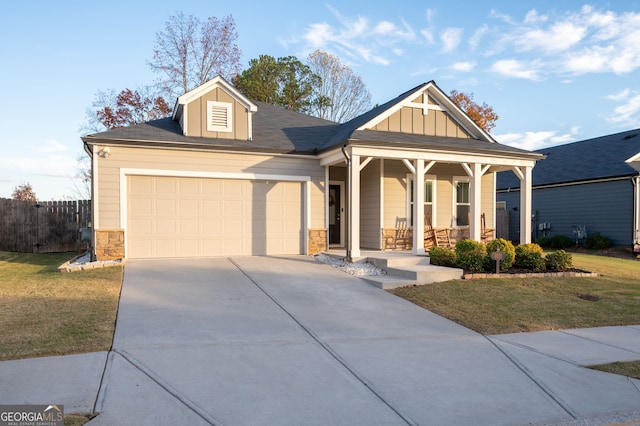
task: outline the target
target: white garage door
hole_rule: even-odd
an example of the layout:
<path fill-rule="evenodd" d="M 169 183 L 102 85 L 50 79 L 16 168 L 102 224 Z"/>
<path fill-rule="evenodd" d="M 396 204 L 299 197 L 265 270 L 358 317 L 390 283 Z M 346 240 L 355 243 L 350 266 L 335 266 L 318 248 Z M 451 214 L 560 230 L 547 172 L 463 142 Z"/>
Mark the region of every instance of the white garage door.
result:
<path fill-rule="evenodd" d="M 127 256 L 132 258 L 197 257 L 214 256 L 247 255 L 302 254 L 302 184 L 298 182 L 273 182 L 237 180 L 143 176 L 129 176 L 127 184 Z"/>

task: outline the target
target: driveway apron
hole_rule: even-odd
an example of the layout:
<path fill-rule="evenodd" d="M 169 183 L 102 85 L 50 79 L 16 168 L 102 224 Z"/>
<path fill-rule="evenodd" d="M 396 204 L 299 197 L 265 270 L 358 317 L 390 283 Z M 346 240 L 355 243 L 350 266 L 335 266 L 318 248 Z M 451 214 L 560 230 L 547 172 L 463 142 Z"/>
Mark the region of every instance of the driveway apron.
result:
<path fill-rule="evenodd" d="M 600 400 L 598 389 L 610 392 L 605 401 L 620 400 L 611 410 L 619 411 L 637 409 L 632 382 L 605 373 L 591 372 L 584 376 L 581 368 L 556 359 L 536 359 L 515 346 L 489 339 L 335 269 L 306 257 L 241 257 L 228 259 L 166 260 L 131 261 L 127 263 L 113 347 L 95 410 L 103 413 L 90 424 L 276 424 L 280 425 L 375 424 L 528 424 L 561 422 L 606 411 L 593 412 Z M 562 386 L 555 390 L 553 377 L 543 380 L 545 371 L 562 376 Z M 572 382 L 583 388 L 570 389 Z M 525 367 L 522 358 L 532 363 Z"/>

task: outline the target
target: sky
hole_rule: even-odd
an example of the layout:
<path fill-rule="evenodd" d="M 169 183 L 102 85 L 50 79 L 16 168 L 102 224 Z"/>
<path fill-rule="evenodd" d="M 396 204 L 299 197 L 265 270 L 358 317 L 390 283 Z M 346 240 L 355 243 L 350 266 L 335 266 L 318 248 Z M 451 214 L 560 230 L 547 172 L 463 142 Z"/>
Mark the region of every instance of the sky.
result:
<path fill-rule="evenodd" d="M 81 185 L 77 178 L 78 158 L 83 155 L 81 126 L 87 122 L 87 112 L 99 90 L 134 88 L 154 83 L 159 76 L 150 69 L 156 33 L 162 30 L 169 17 L 179 11 L 202 19 L 232 15 L 237 28 L 243 67 L 263 53 L 276 57 L 293 55 L 304 62 L 309 54 L 319 48 L 337 56 L 361 77 L 371 93 L 374 105 L 383 103 L 420 84 L 432 80 L 448 94 L 453 89 L 473 94 L 475 102 L 489 104 L 500 117 L 491 133 L 498 142 L 532 150 L 640 128 L 640 0 L 583 2 L 568 0 L 507 1 L 411 0 L 383 2 L 352 0 L 348 2 L 253 1 L 130 1 L 112 0 L 108 2 L 23 0 L 3 9 L 0 19 L 0 198 L 10 198 L 15 187 L 29 182 L 40 200 L 76 199 Z"/>

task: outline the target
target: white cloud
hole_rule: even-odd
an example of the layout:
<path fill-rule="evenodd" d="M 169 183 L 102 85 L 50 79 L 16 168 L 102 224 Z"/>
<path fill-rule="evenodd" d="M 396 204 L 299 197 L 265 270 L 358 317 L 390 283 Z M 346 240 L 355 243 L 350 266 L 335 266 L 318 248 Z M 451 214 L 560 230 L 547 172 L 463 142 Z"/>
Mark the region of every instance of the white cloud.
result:
<path fill-rule="evenodd" d="M 506 59 L 504 60 L 499 60 L 493 63 L 492 68 L 491 66 L 492 71 L 496 72 L 504 76 L 516 78 L 520 78 L 532 80 L 539 80 L 541 79 L 537 69 L 540 63 L 534 62 L 527 63 L 513 59 Z"/>
<path fill-rule="evenodd" d="M 460 43 L 463 31 L 461 28 L 455 28 L 451 27 L 453 28 L 448 28 L 443 31 L 440 37 L 443 44 L 442 49 L 443 52 L 447 53 L 451 52 L 457 48 Z"/>
<path fill-rule="evenodd" d="M 478 47 L 482 40 L 485 35 L 489 32 L 489 28 L 488 25 L 484 24 L 479 28 L 475 31 L 469 40 L 469 44 L 472 49 L 476 49 Z"/>
<path fill-rule="evenodd" d="M 385 19 L 376 22 L 364 16 L 348 17 L 344 16 L 336 9 L 328 6 L 338 23 L 330 23 L 324 22 L 310 24 L 302 38 L 306 42 L 305 53 L 309 53 L 314 50 L 321 49 L 337 51 L 354 61 L 362 61 L 375 64 L 384 65 L 391 64 L 392 56 L 396 57 L 403 55 L 405 44 L 416 42 L 416 34 L 412 27 L 402 18 L 398 23 Z"/>
<path fill-rule="evenodd" d="M 465 62 L 458 62 L 453 64 L 452 67 L 454 70 L 464 72 L 468 72 L 472 71 L 475 67 L 477 62 L 473 61 L 467 61 Z"/>
<path fill-rule="evenodd" d="M 47 153 L 60 152 L 64 151 L 68 148 L 67 147 L 61 143 L 55 140 L 45 140 L 42 145 L 38 146 L 36 150 L 43 153 Z"/>
<path fill-rule="evenodd" d="M 567 50 L 582 40 L 586 34 L 586 27 L 570 22 L 559 22 L 547 29 L 541 29 L 537 28 L 528 30 L 516 37 L 515 44 L 518 48 L 524 51 L 539 50 L 546 52 L 559 52 Z"/>
<path fill-rule="evenodd" d="M 572 127 L 568 133 L 560 134 L 556 131 L 544 131 L 517 133 L 511 133 L 500 135 L 494 135 L 495 139 L 506 145 L 522 149 L 533 151 L 548 147 L 570 142 L 575 140 L 579 129 L 578 127 Z"/>
<path fill-rule="evenodd" d="M 621 104 L 614 108 L 612 113 L 608 120 L 610 122 L 621 126 L 622 127 L 635 127 L 640 126 L 640 92 L 631 90 L 627 88 L 620 92 L 619 93 L 607 96 L 606 98 Z"/>

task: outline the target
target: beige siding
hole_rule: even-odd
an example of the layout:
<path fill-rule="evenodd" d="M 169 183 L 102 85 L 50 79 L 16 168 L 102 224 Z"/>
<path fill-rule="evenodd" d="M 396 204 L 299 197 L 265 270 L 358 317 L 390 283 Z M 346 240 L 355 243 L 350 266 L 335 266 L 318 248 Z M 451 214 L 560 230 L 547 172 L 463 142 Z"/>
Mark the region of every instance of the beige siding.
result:
<path fill-rule="evenodd" d="M 98 191 L 99 197 L 98 208 L 99 222 L 97 226 L 102 229 L 120 229 L 120 168 L 145 169 L 190 172 L 212 172 L 307 176 L 311 176 L 311 228 L 324 228 L 324 168 L 320 166 L 317 159 L 294 158 L 279 156 L 266 156 L 246 154 L 222 153 L 136 148 L 111 147 L 111 155 L 107 158 L 98 158 Z"/>
<path fill-rule="evenodd" d="M 429 110 L 427 115 L 424 114 L 424 110 L 420 108 L 403 107 L 402 109 L 396 112 L 389 117 L 381 121 L 373 127 L 374 130 L 383 131 L 399 132 L 431 136 L 436 136 L 462 138 L 469 138 L 469 136 L 465 131 L 447 112 L 443 111 Z"/>
<path fill-rule="evenodd" d="M 190 102 L 185 108 L 187 112 L 188 130 L 189 136 L 228 139 L 248 140 L 248 113 L 245 107 L 234 99 L 221 88 L 217 88 Z M 206 110 L 207 101 L 215 101 L 232 103 L 232 119 L 233 121 L 232 132 L 215 132 L 207 131 L 207 108 Z"/>
<path fill-rule="evenodd" d="M 407 206 L 406 189 L 407 185 L 406 178 L 409 172 L 406 166 L 400 160 L 384 160 L 384 176 L 383 180 L 384 184 L 384 221 L 383 228 L 392 228 L 396 227 L 397 221 L 402 220 L 406 221 L 407 213 Z"/>
<path fill-rule="evenodd" d="M 377 249 L 381 248 L 380 202 L 380 160 L 373 160 L 361 171 L 361 199 L 360 222 L 361 248 L 367 248 Z"/>

